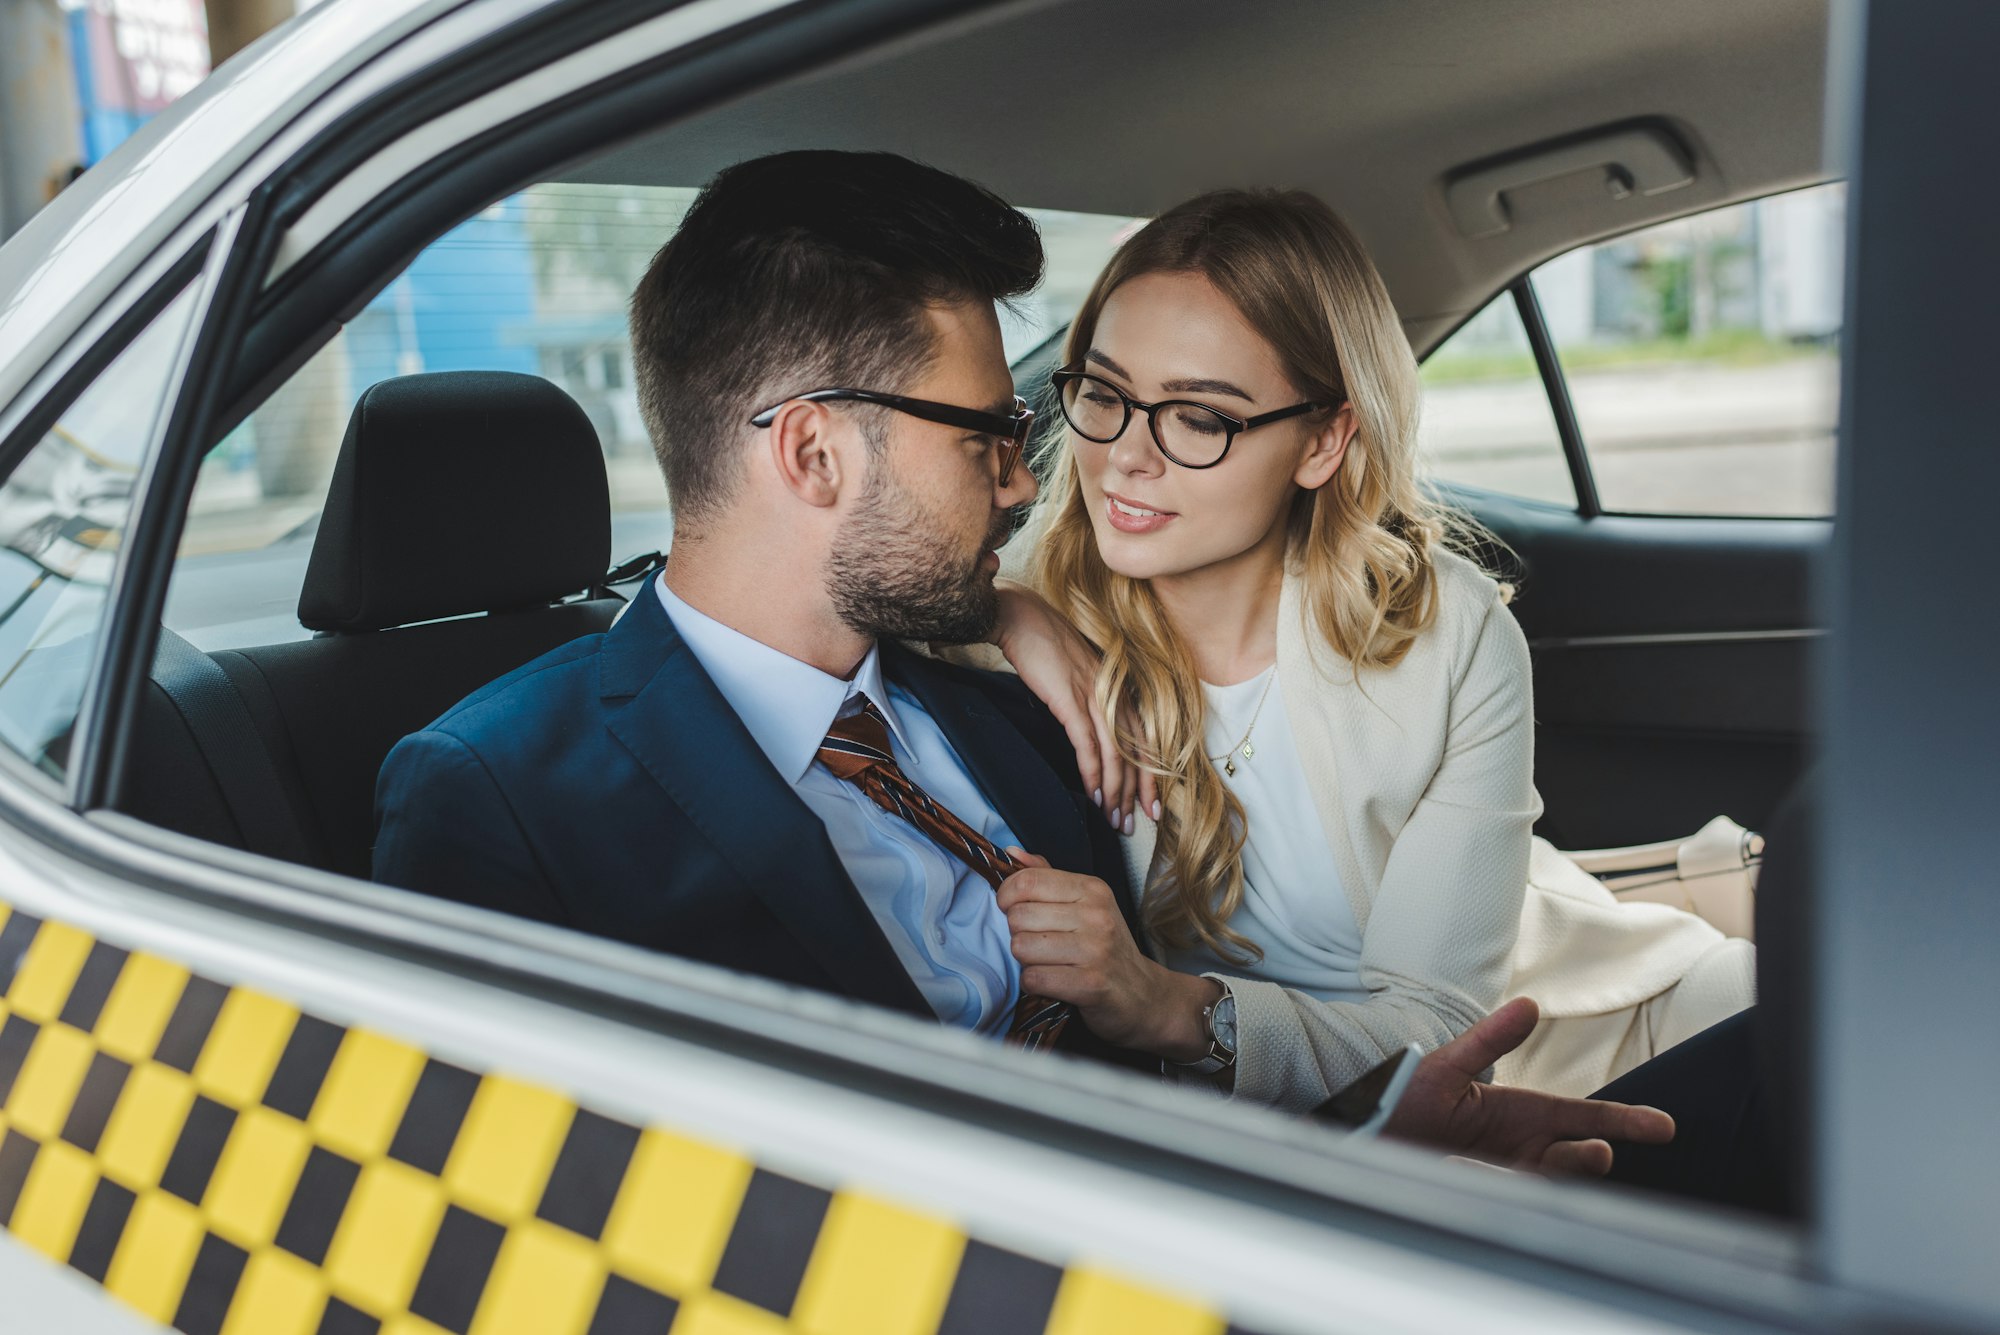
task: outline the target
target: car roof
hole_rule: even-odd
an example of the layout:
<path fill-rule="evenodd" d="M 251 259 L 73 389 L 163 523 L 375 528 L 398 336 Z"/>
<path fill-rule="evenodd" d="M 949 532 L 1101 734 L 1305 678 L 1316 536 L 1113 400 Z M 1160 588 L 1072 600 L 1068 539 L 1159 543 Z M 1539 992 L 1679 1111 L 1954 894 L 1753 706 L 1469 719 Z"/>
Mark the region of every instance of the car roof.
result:
<path fill-rule="evenodd" d="M 751 95 L 577 167 L 563 180 L 691 186 L 731 162 L 784 148 L 887 148 L 972 176 L 1020 206 L 1145 216 L 1210 187 L 1266 184 L 1309 188 L 1343 211 L 1369 246 L 1412 333 L 1446 331 L 1512 277 L 1583 240 L 1832 176 L 1821 140 L 1829 10 L 1825 0 L 1440 0 L 1422 5 L 1280 0 L 1219 8 L 1209 0 L 1075 0 L 1001 8 Z M 1444 179 L 1468 163 L 1638 117 L 1664 123 L 1695 160 L 1694 185 L 1665 195 L 1610 201 L 1599 178 L 1576 177 L 1510 196 L 1514 226 L 1502 236 L 1470 241 L 1455 229 L 1443 198 Z"/>
<path fill-rule="evenodd" d="M 1678 0 L 1442 0 L 1423 7 L 1282 0 L 1220 9 L 1204 0 L 1074 0 L 987 7 L 676 124 L 563 174 L 562 180 L 692 185 L 746 156 L 800 146 L 889 148 L 969 174 L 1021 205 L 1140 216 L 1219 184 L 1287 184 L 1313 189 L 1347 214 L 1376 259 L 1420 351 L 1516 274 L 1586 239 L 1830 176 L 1821 134 L 1828 22 L 1827 0 Z M 5 404 L 93 310 L 210 199 L 227 176 L 384 51 L 457 10 L 490 31 L 554 0 L 372 0 L 319 5 L 256 43 L 71 186 L 0 251 L 0 404 Z M 1503 236 L 1471 241 L 1455 232 L 1441 196 L 1444 179 L 1468 162 L 1638 116 L 1666 123 L 1697 163 L 1693 186 L 1609 206 L 1598 181 L 1573 177 L 1511 198 L 1515 225 Z"/>

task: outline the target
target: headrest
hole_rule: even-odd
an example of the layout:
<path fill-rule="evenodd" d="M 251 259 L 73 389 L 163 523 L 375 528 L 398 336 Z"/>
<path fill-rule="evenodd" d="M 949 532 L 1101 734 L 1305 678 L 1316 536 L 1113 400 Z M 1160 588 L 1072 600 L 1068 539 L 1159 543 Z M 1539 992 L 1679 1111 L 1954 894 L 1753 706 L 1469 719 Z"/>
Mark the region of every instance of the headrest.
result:
<path fill-rule="evenodd" d="M 538 606 L 585 589 L 605 575 L 610 553 L 610 511 L 605 467 L 596 432 L 580 406 L 563 391 L 536 376 L 504 372 L 453 371 L 392 378 L 371 386 L 357 401 L 344 437 L 300 597 L 299 620 L 314 631 L 359 632 L 471 613 Z"/>

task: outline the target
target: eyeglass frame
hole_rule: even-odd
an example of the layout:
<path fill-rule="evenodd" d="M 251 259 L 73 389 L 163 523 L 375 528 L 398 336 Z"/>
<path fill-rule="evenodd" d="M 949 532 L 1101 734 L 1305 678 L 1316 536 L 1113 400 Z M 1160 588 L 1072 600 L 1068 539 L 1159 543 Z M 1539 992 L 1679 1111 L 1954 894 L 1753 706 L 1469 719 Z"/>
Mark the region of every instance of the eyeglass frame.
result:
<path fill-rule="evenodd" d="M 790 396 L 749 418 L 749 426 L 768 429 L 780 408 L 791 402 L 855 401 L 883 406 L 929 422 L 956 427 L 994 437 L 1000 442 L 997 486 L 1006 487 L 1025 450 L 1036 414 L 1018 394 L 1014 398 L 1016 412 L 1010 417 L 949 404 L 874 391 L 848 388 L 824 388 Z"/>
<path fill-rule="evenodd" d="M 1309 401 L 1245 418 L 1200 401 L 1176 399 L 1147 403 L 1137 400 L 1111 382 L 1089 371 L 1072 367 L 1055 370 L 1049 376 L 1059 410 L 1065 422 L 1083 438 L 1098 444 L 1109 444 L 1118 440 L 1130 426 L 1135 410 L 1147 415 L 1150 436 L 1163 456 L 1177 466 L 1193 470 L 1215 468 L 1225 460 L 1236 437 L 1244 432 L 1325 408 L 1338 406 Z M 1227 434 L 1221 452 L 1213 461 L 1203 464 L 1189 463 L 1175 456 L 1159 433 L 1157 410 L 1176 406 L 1185 406 L 1200 409 L 1221 419 L 1226 425 Z M 1103 385 L 1119 397 L 1125 407 L 1125 415 L 1118 430 L 1108 437 L 1100 439 L 1085 432 L 1070 416 L 1064 392 L 1065 384 L 1084 379 Z"/>

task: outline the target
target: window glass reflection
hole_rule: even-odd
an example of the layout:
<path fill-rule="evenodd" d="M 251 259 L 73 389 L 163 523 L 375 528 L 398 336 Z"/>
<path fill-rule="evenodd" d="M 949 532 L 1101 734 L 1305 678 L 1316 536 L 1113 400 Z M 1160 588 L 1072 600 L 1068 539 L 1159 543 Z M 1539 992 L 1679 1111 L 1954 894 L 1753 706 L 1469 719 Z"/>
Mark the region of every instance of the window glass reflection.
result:
<path fill-rule="evenodd" d="M 138 474 L 168 394 L 173 367 L 195 305 L 191 288 L 175 299 L 80 396 L 0 486 L 0 742 L 54 776 L 67 770 L 74 724 L 102 622 L 112 572 L 127 528 Z"/>

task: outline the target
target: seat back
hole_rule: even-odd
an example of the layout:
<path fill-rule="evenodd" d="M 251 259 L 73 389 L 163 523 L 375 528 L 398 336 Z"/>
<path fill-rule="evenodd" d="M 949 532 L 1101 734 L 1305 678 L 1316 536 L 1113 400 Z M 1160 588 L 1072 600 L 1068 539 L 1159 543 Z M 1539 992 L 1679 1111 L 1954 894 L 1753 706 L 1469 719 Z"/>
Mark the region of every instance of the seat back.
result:
<path fill-rule="evenodd" d="M 386 380 L 364 392 L 349 421 L 299 601 L 300 621 L 320 633 L 311 640 L 220 651 L 210 655 L 242 708 L 209 710 L 155 681 L 146 697 L 122 810 L 202 838 L 365 877 L 372 857 L 374 780 L 389 749 L 479 687 L 576 637 L 607 629 L 623 603 L 613 595 L 562 601 L 595 586 L 609 566 L 609 499 L 601 449 L 583 410 L 558 388 L 534 377 L 490 372 L 448 372 Z M 240 720 L 247 718 L 303 833 L 302 854 L 230 796 L 244 769 Z"/>

